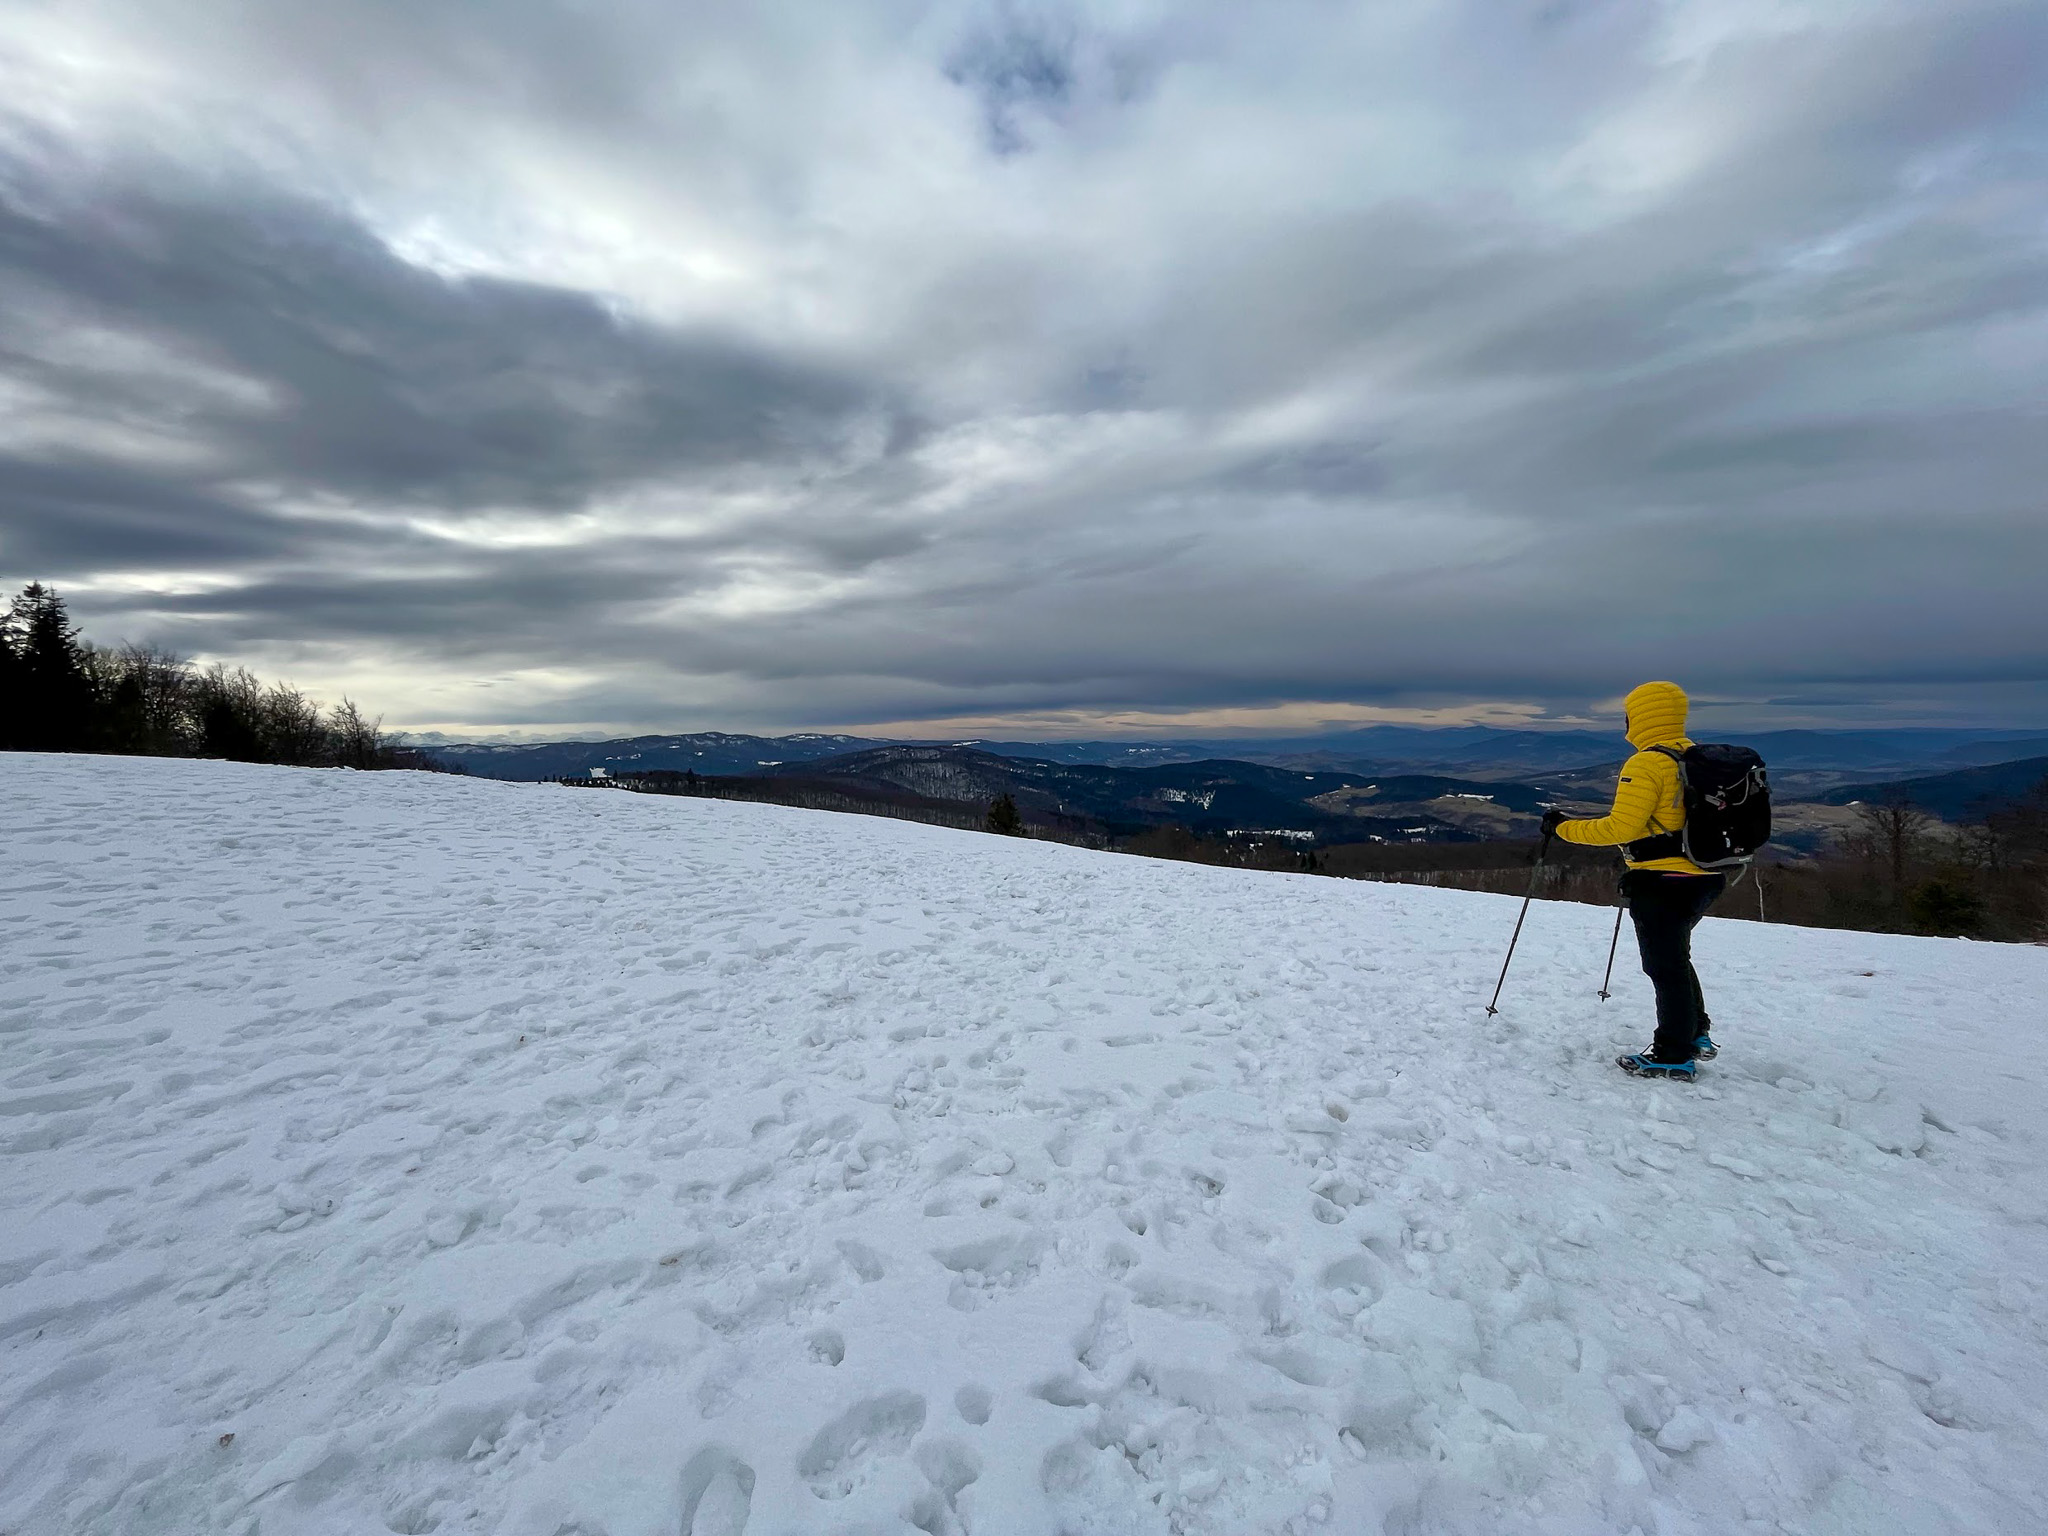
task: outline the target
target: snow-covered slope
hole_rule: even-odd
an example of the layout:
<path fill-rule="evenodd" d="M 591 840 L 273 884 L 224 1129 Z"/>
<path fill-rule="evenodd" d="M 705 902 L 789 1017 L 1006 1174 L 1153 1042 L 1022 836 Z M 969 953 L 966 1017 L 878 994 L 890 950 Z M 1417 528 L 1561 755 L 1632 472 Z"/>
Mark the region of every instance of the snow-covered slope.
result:
<path fill-rule="evenodd" d="M 1643 1039 L 1648 997 L 1633 973 L 1597 1003 L 1607 913 L 1538 906 L 1497 1022 L 1480 1012 L 1516 907 L 1504 898 L 1208 869 L 777 807 L 463 781 L 164 761 L 0 758 L 0 1532 L 506 1532 L 529 1536 L 849 1532 L 2017 1532 L 2047 1529 L 2048 1239 L 2039 1058 L 2048 951 L 1709 923 L 1699 943 L 1724 1053 L 1694 1089 L 1626 1080 L 1608 1058 Z"/>

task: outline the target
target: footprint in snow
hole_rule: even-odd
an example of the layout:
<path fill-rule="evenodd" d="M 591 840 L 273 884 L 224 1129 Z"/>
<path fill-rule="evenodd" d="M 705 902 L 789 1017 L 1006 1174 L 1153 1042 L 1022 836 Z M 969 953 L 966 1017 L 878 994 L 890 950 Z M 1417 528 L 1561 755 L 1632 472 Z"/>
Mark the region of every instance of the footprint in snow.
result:
<path fill-rule="evenodd" d="M 882 1279 L 886 1271 L 885 1259 L 876 1249 L 852 1239 L 840 1239 L 836 1245 L 838 1252 L 863 1283 L 871 1283 Z"/>
<path fill-rule="evenodd" d="M 682 1472 L 682 1536 L 743 1536 L 751 1510 L 751 1498 L 757 1476 L 750 1466 L 719 1447 L 706 1447 L 690 1459 Z"/>
<path fill-rule="evenodd" d="M 912 1523 L 922 1530 L 948 1536 L 964 1531 L 957 1512 L 957 1500 L 962 1491 L 981 1476 L 982 1460 L 971 1448 L 951 1438 L 933 1437 L 918 1443 L 912 1458 L 930 1485 L 929 1491 L 914 1502 L 910 1512 Z"/>
<path fill-rule="evenodd" d="M 860 1401 L 819 1430 L 799 1459 L 796 1470 L 820 1500 L 834 1501 L 848 1497 L 866 1478 L 869 1465 L 877 1459 L 902 1454 L 925 1424 L 926 1400 L 915 1392 L 899 1391 Z"/>
<path fill-rule="evenodd" d="M 809 1358 L 819 1363 L 835 1367 L 842 1363 L 845 1355 L 845 1340 L 837 1330 L 826 1328 L 812 1332 L 807 1341 Z"/>

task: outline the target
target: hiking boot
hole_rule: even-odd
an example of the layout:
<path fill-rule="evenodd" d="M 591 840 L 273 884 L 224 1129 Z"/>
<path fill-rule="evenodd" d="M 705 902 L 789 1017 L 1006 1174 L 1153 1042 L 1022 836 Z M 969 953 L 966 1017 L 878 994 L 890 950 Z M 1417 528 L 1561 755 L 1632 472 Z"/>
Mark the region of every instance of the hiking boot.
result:
<path fill-rule="evenodd" d="M 1713 1059 L 1718 1053 L 1718 1047 L 1708 1034 L 1703 1033 L 1695 1040 L 1695 1059 L 1703 1061 Z"/>
<path fill-rule="evenodd" d="M 1696 1078 L 1696 1069 L 1693 1061 L 1677 1062 L 1663 1062 L 1646 1052 L 1626 1055 L 1617 1058 L 1617 1065 L 1632 1076 L 1655 1077 L 1690 1082 Z"/>

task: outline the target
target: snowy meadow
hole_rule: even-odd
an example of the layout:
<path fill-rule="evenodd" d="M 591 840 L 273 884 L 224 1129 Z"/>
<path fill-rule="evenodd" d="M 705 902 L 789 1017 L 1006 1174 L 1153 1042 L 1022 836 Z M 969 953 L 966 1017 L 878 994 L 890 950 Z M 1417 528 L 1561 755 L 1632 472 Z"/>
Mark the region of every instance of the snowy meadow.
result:
<path fill-rule="evenodd" d="M 164 760 L 9 756 L 0 774 L 0 1534 L 502 1532 L 517 1536 L 1111 1533 L 1944 1533 L 2048 1530 L 2048 1121 L 2031 1055 L 2048 1008 L 2048 949 L 1708 922 L 1697 943 L 1722 1054 L 1692 1087 L 1626 1079 L 1610 1059 L 1648 1041 L 1649 991 L 1624 950 L 1613 1001 L 1595 999 L 1612 914 L 1564 903 L 1534 908 L 1496 1020 L 1482 1013 L 1517 907 L 1508 897 L 1205 868 L 826 812 L 442 778 Z"/>

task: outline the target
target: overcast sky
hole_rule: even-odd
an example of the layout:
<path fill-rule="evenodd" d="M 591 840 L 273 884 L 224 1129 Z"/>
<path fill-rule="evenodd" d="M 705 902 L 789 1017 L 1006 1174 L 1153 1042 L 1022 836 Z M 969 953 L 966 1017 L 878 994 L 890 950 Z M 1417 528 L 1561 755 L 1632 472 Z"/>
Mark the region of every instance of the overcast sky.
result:
<path fill-rule="evenodd" d="M 96 640 L 152 640 L 362 701 L 392 724 L 457 733 L 809 727 L 1030 735 L 1299 729 L 1370 719 L 1596 719 L 1643 677 L 1682 680 L 1725 722 L 2048 724 L 2048 18 L 2040 0 L 1219 0 L 1219 4 L 360 0 L 0 0 L 0 579 L 57 583 Z"/>

